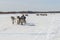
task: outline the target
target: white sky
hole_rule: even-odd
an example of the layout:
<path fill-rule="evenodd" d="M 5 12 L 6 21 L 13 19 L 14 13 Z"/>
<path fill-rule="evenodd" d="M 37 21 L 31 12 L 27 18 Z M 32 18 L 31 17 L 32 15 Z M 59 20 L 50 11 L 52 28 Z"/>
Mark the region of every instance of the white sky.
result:
<path fill-rule="evenodd" d="M 58 11 L 59 9 L 60 11 L 60 0 L 0 0 L 0 11 L 29 11 L 27 10 L 32 11 L 51 11 L 54 10 L 52 11 L 56 10 Z"/>

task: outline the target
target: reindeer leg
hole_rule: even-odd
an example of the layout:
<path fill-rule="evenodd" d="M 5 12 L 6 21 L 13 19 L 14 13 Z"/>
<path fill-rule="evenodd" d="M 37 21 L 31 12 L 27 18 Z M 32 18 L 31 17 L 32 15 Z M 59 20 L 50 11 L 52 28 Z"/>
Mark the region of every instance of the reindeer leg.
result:
<path fill-rule="evenodd" d="M 23 22 L 21 22 L 21 25 L 23 25 Z"/>

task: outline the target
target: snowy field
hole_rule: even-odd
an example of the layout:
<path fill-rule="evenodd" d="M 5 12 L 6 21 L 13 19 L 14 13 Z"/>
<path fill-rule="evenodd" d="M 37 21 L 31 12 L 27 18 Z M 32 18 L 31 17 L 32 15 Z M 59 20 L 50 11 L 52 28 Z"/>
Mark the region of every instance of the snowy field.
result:
<path fill-rule="evenodd" d="M 60 40 L 60 14 L 49 14 L 46 16 L 36 16 L 36 14 L 28 14 L 30 15 L 26 16 L 27 20 L 26 18 L 27 22 L 25 25 L 18 25 L 15 23 L 16 24 L 12 24 L 11 17 L 12 16 L 17 17 L 19 15 L 20 16 L 22 14 L 0 14 L 0 40 Z M 15 20 L 15 22 L 16 22 L 16 21 Z"/>

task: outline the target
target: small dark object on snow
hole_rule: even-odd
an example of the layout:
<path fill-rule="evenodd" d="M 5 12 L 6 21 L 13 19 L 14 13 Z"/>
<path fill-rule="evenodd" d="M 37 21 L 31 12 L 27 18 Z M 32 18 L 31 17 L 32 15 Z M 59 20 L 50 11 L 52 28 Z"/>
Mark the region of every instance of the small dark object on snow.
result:
<path fill-rule="evenodd" d="M 45 14 L 39 14 L 42 16 L 47 16 L 47 14 L 43 13 Z"/>
<path fill-rule="evenodd" d="M 39 14 L 35 14 L 38 16 L 39 16 Z"/>
<path fill-rule="evenodd" d="M 25 14 L 25 16 L 28 16 L 28 14 Z"/>

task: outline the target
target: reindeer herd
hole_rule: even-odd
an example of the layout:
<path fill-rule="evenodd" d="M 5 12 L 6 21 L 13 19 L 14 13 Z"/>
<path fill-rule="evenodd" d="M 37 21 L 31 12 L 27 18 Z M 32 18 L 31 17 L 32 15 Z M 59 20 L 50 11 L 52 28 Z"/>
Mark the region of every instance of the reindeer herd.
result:
<path fill-rule="evenodd" d="M 21 25 L 26 24 L 26 17 L 24 17 L 29 15 L 25 15 L 23 14 L 21 17 L 20 16 L 17 16 L 16 18 L 14 16 L 11 16 L 11 19 L 12 19 L 12 24 L 17 23 L 17 24 L 21 24 Z M 41 16 L 47 16 L 47 14 L 44 13 L 44 14 L 40 14 Z M 36 14 L 37 16 L 39 16 L 39 14 Z M 16 23 L 15 21 L 17 21 Z M 16 19 L 18 19 L 16 20 Z"/>
<path fill-rule="evenodd" d="M 11 16 L 11 19 L 12 19 L 12 24 L 14 24 L 15 23 L 15 19 L 17 22 L 16 22 L 17 24 L 20 24 L 23 25 L 23 24 L 26 24 L 26 17 L 23 15 L 21 17 L 20 16 L 17 16 L 16 18 L 14 16 Z M 17 19 L 17 20 L 16 19 Z"/>

